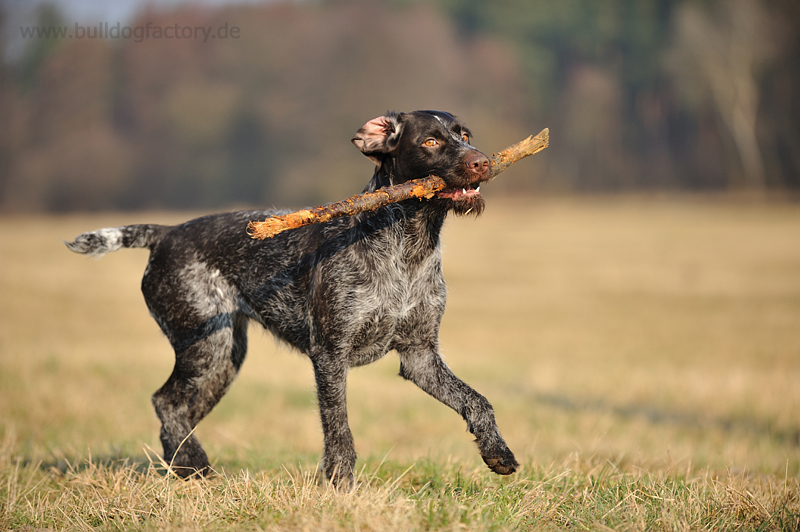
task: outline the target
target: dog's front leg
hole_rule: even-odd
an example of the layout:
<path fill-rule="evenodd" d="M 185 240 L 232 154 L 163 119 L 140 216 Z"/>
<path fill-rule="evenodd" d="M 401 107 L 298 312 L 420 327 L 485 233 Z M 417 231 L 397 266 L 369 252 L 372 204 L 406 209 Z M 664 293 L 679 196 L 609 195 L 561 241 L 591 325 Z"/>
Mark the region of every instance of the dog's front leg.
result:
<path fill-rule="evenodd" d="M 346 399 L 346 387 L 347 367 L 341 358 L 322 353 L 312 357 L 324 438 L 324 451 L 321 469 L 329 480 L 339 489 L 350 490 L 353 485 L 356 456 L 353 439 L 348 422 Z"/>
<path fill-rule="evenodd" d="M 413 382 L 426 392 L 460 414 L 466 421 L 470 432 L 474 435 L 482 458 L 492 471 L 499 474 L 506 475 L 514 473 L 518 467 L 518 463 L 500 433 L 495 420 L 493 409 L 488 400 L 454 375 L 435 350 L 421 348 L 405 350 L 399 353 L 401 361 L 400 376 Z"/>

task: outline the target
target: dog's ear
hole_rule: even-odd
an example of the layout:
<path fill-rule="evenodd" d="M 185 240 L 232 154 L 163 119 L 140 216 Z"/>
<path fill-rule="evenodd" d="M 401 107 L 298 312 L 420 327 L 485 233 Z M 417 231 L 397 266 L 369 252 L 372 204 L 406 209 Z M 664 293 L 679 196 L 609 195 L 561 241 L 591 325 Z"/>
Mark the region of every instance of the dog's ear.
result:
<path fill-rule="evenodd" d="M 403 126 L 401 121 L 398 116 L 392 113 L 386 116 L 380 116 L 369 121 L 361 128 L 356 133 L 351 142 L 363 153 L 379 166 L 381 165 L 381 154 L 391 154 L 398 145 Z"/>

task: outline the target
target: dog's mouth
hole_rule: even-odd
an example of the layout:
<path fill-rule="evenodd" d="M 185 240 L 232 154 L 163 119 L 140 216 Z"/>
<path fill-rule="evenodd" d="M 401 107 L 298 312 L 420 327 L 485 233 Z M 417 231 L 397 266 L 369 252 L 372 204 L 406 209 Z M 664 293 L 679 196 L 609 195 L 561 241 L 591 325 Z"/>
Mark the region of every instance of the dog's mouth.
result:
<path fill-rule="evenodd" d="M 458 215 L 466 215 L 471 214 L 476 216 L 481 214 L 484 209 L 485 203 L 480 192 L 480 180 L 470 184 L 448 188 L 436 193 L 436 197 L 447 209 L 451 210 Z"/>
<path fill-rule="evenodd" d="M 454 201 L 468 200 L 478 198 L 481 196 L 480 191 L 480 183 L 473 183 L 465 186 L 450 188 L 442 190 L 436 193 L 436 196 L 440 198 L 445 198 Z"/>

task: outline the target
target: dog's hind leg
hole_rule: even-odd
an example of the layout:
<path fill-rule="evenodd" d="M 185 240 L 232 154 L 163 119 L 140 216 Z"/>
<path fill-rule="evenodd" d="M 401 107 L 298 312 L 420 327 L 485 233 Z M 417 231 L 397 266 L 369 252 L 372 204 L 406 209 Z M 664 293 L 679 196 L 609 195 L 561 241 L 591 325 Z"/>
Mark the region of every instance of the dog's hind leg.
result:
<path fill-rule="evenodd" d="M 189 414 L 189 422 L 195 427 L 213 408 L 220 400 L 230 387 L 238 373 L 245 358 L 247 347 L 247 330 L 248 318 L 241 314 L 234 314 L 232 321 L 232 343 L 229 349 L 229 356 L 222 357 L 217 367 L 210 369 L 194 400 L 190 403 Z"/>
<path fill-rule="evenodd" d="M 196 474 L 205 475 L 210 472 L 210 465 L 206 454 L 197 438 L 192 432 L 197 425 L 221 399 L 237 375 L 245 356 L 247 318 L 242 315 L 228 315 L 217 316 L 206 324 L 209 332 L 188 345 L 177 345 L 175 366 L 167 382 L 154 394 L 152 401 L 162 425 L 160 437 L 163 447 L 165 460 L 179 476 L 188 477 Z"/>
<path fill-rule="evenodd" d="M 206 475 L 211 471 L 209 461 L 193 430 L 221 399 L 235 378 L 245 357 L 247 342 L 247 315 L 242 311 L 237 290 L 222 276 L 220 271 L 198 261 L 189 261 L 172 250 L 168 253 L 155 249 L 142 282 L 142 291 L 151 313 L 169 340 L 175 352 L 175 363 L 173 371 L 166 383 L 152 396 L 152 403 L 162 425 L 160 434 L 165 460 L 179 476 Z"/>

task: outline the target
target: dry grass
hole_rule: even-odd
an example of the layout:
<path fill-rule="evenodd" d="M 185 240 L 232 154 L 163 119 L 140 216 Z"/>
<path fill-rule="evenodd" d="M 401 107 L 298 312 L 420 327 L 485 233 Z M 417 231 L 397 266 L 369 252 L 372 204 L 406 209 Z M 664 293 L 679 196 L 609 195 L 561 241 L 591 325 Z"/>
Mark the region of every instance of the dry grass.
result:
<path fill-rule="evenodd" d="M 441 343 L 451 367 L 493 402 L 504 435 L 524 466 L 514 478 L 498 478 L 484 469 L 459 417 L 398 377 L 395 355 L 351 373 L 348 394 L 363 483 L 355 494 L 335 494 L 312 482 L 321 444 L 310 364 L 252 328 L 250 353 L 238 383 L 197 431 L 220 473 L 212 482 L 180 482 L 163 475 L 148 457 L 148 448 L 158 449 L 157 426 L 148 397 L 168 376 L 173 355 L 146 310 L 137 287 L 148 253 L 130 249 L 93 262 L 67 252 L 59 242 L 87 229 L 145 221 L 178 222 L 189 215 L 139 214 L 0 219 L 0 528 L 110 529 L 394 530 L 618 529 L 797 529 L 800 525 L 800 249 L 800 206 L 784 204 L 748 204 L 690 198 L 663 199 L 561 200 L 519 203 L 492 201 L 481 220 L 450 220 L 445 232 L 445 272 L 450 290 Z"/>

